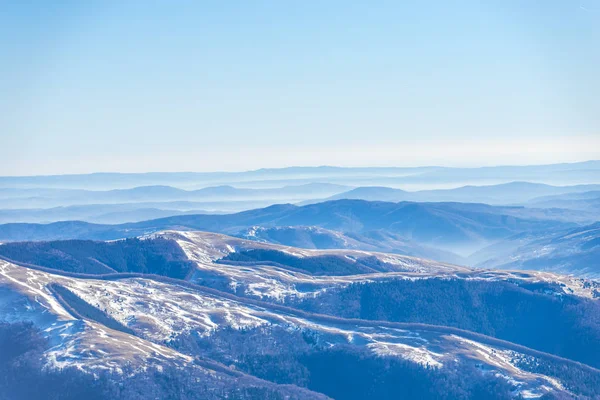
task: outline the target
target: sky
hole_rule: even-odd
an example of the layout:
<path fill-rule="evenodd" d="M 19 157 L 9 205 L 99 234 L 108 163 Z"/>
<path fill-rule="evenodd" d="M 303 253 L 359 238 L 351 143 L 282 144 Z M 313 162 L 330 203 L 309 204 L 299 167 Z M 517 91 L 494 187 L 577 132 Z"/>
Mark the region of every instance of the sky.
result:
<path fill-rule="evenodd" d="M 429 165 L 467 166 L 569 162 L 600 158 L 600 0 L 548 0 L 312 1 L 68 1 L 0 1 L 0 175 L 58 174 L 62 173 L 243 170 L 270 167 L 325 165 L 352 166 L 406 166 Z"/>

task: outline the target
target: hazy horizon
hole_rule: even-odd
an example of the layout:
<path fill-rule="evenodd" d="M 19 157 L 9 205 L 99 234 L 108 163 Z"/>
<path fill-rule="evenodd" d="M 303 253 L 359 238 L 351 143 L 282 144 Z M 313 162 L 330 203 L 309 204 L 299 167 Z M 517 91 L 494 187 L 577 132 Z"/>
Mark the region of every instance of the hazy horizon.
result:
<path fill-rule="evenodd" d="M 600 61 L 600 15 L 591 4 L 565 0 L 527 2 L 495 0 L 486 4 L 472 0 L 449 3 L 438 0 L 426 4 L 381 2 L 373 4 L 335 1 L 322 4 L 307 2 L 289 5 L 266 2 L 219 4 L 152 2 L 107 3 L 95 1 L 57 5 L 39 1 L 4 5 L 0 22 L 0 56 L 12 62 L 0 64 L 0 102 L 4 115 L 0 121 L 1 175 L 87 173 L 95 171 L 235 171 L 292 165 L 395 166 L 426 165 L 468 166 L 510 164 L 535 164 L 600 159 L 600 81 L 596 68 Z"/>
<path fill-rule="evenodd" d="M 528 167 L 593 163 L 600 162 L 600 159 L 586 159 L 573 161 L 538 163 L 489 164 L 471 165 L 465 166 L 461 165 L 441 164 L 421 164 L 399 165 L 335 165 L 331 164 L 295 165 L 287 165 L 271 167 L 265 167 L 246 169 L 238 169 L 188 170 L 148 170 L 134 171 L 118 170 L 98 170 L 86 172 L 45 173 L 25 174 L 0 174 L 0 178 L 41 177 L 81 175 L 108 174 L 160 174 L 164 173 L 168 174 L 189 173 L 193 174 L 246 173 L 257 172 L 262 171 L 296 169 L 317 169 L 321 168 L 342 169 L 386 169 L 384 168 L 396 169 L 442 168 L 453 169 L 479 169 L 492 168 L 515 167 Z"/>

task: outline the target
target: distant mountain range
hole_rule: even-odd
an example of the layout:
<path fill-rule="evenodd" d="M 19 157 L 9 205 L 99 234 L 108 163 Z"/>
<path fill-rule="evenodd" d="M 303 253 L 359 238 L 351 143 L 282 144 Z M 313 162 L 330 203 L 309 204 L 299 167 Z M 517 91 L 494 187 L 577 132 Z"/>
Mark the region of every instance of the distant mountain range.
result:
<path fill-rule="evenodd" d="M 0 241 L 74 239 L 108 240 L 145 235 L 163 230 L 204 230 L 246 237 L 259 241 L 309 248 L 344 248 L 397 253 L 466 265 L 540 268 L 595 276 L 600 267 L 594 260 L 596 253 L 578 234 L 566 240 L 569 231 L 592 225 L 600 220 L 600 160 L 570 164 L 473 168 L 421 167 L 413 168 L 345 168 L 331 167 L 267 169 L 235 173 L 182 173 L 104 174 L 27 177 L 0 177 L 0 225 Z M 565 259 L 569 247 L 572 257 Z"/>
<path fill-rule="evenodd" d="M 433 166 L 400 168 L 396 167 L 370 168 L 308 167 L 297 167 L 274 169 L 265 169 L 243 172 L 220 172 L 198 173 L 194 172 L 152 173 L 99 173 L 80 175 L 30 176 L 22 177 L 0 177 L 0 187 L 41 188 L 82 188 L 103 190 L 118 188 L 129 188 L 140 186 L 169 185 L 184 188 L 196 188 L 223 185 L 252 188 L 276 187 L 317 182 L 332 183 L 353 186 L 387 186 L 414 185 L 437 186 L 448 184 L 455 186 L 505 183 L 513 181 L 532 181 L 558 185 L 586 183 L 600 183 L 600 161 L 588 161 L 579 163 L 523 166 L 505 166 L 474 168 L 454 168 Z"/>
<path fill-rule="evenodd" d="M 162 202 L 184 201 L 205 202 L 253 201 L 260 200 L 273 202 L 290 201 L 298 201 L 311 198 L 317 195 L 328 196 L 348 190 L 349 186 L 344 186 L 326 183 L 311 183 L 309 184 L 269 189 L 256 189 L 236 188 L 228 185 L 223 186 L 209 187 L 196 190 L 185 190 L 167 186 L 145 186 L 128 189 L 117 189 L 100 191 L 65 189 L 33 188 L 8 188 L 0 189 L 0 208 L 11 209 L 44 208 L 72 205 Z"/>
<path fill-rule="evenodd" d="M 596 191 L 568 193 L 557 195 L 538 197 L 531 200 L 527 203 L 528 206 L 546 208 L 557 208 L 577 210 L 588 211 L 600 216 L 600 190 L 596 190 Z"/>
<path fill-rule="evenodd" d="M 495 241 L 523 232 L 544 232 L 577 226 L 573 223 L 554 219 L 539 214 L 538 210 L 519 207 L 499 207 L 480 204 L 446 203 L 420 203 L 406 202 L 396 203 L 355 200 L 338 200 L 298 207 L 290 204 L 278 205 L 233 214 L 219 215 L 184 215 L 126 224 L 104 225 L 73 221 L 47 224 L 0 224 L 0 241 L 73 239 L 100 239 L 105 240 L 136 236 L 168 229 L 203 230 L 237 234 L 255 226 L 269 227 L 312 226 L 344 232 L 348 235 L 358 234 L 367 235 L 374 231 L 383 231 L 422 246 L 428 246 L 458 254 L 467 255 Z"/>
<path fill-rule="evenodd" d="M 512 182 L 503 184 L 479 186 L 467 186 L 451 189 L 427 190 L 412 192 L 386 187 L 361 187 L 331 196 L 324 200 L 353 199 L 396 202 L 403 201 L 453 202 L 486 203 L 484 204 L 501 205 L 522 204 L 528 202 L 536 204 L 535 200 L 544 196 L 583 193 L 599 193 L 595 198 L 600 198 L 600 185 L 596 184 L 565 186 L 554 186 L 545 184 L 525 182 Z"/>
<path fill-rule="evenodd" d="M 203 210 L 201 206 L 210 206 L 215 203 L 202 203 L 194 208 L 192 207 L 182 210 L 175 206 L 171 207 L 171 202 L 163 203 L 144 203 L 76 205 L 43 209 L 16 209 L 0 210 L 0 223 L 22 222 L 27 223 L 47 223 L 72 220 L 110 224 L 133 222 L 185 214 L 209 214 L 215 211 Z M 254 205 L 258 207 L 268 205 L 260 202 L 243 202 L 244 206 Z M 232 210 L 223 210 L 222 213 Z"/>
<path fill-rule="evenodd" d="M 525 182 L 513 182 L 504 184 L 483 186 L 467 186 L 451 189 L 428 190 L 412 192 L 386 187 L 361 187 L 357 188 L 327 183 L 319 183 L 263 189 L 237 188 L 225 185 L 194 190 L 185 190 L 167 186 L 149 186 L 102 191 L 42 188 L 0 188 L 0 223 L 18 222 L 44 223 L 68 220 L 79 220 L 98 223 L 124 223 L 192 213 L 228 213 L 253 209 L 281 203 L 293 203 L 304 205 L 330 200 L 353 199 L 393 202 L 407 201 L 420 202 L 476 202 L 498 205 L 518 204 L 547 209 L 556 208 L 574 210 L 563 212 L 563 219 L 583 223 L 597 220 L 600 197 L 600 185 L 555 186 Z"/>

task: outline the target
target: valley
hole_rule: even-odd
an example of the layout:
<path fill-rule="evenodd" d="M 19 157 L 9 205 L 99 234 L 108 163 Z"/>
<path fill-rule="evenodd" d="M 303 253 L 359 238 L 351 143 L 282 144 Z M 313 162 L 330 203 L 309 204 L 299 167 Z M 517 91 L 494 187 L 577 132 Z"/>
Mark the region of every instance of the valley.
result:
<path fill-rule="evenodd" d="M 592 179 L 570 186 L 505 180 L 539 176 L 549 169 L 568 177 L 581 171 L 579 165 L 566 165 L 518 169 L 466 170 L 437 168 L 409 169 L 284 169 L 232 174 L 169 174 L 51 177 L 5 180 L 11 187 L 0 191 L 0 250 L 0 349 L 14 348 L 4 360 L 0 353 L 0 370 L 6 377 L 3 390 L 17 398 L 45 398 L 45 393 L 27 381 L 30 376 L 58 393 L 65 384 L 74 398 L 107 399 L 168 398 L 181 387 L 180 397 L 265 399 L 461 398 L 590 398 L 600 397 L 600 281 L 600 233 L 595 200 L 597 183 Z M 395 187 L 362 186 L 366 183 L 428 184 L 412 192 Z M 484 171 L 496 183 L 477 186 L 459 186 L 464 178 L 482 182 Z M 90 179 L 84 190 L 78 180 Z"/>

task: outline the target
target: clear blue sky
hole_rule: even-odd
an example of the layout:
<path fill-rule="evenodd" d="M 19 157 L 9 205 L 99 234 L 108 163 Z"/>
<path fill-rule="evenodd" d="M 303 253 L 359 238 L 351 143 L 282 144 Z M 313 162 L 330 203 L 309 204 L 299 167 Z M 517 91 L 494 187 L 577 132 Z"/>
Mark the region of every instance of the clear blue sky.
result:
<path fill-rule="evenodd" d="M 600 159 L 600 0 L 380 1 L 18 1 L 0 1 L 0 175 L 110 171 L 237 170 L 294 165 L 458 165 L 523 164 Z"/>

